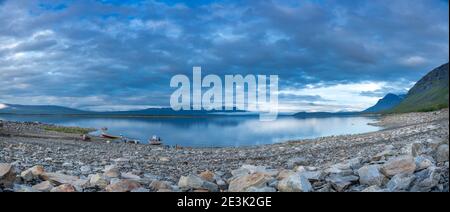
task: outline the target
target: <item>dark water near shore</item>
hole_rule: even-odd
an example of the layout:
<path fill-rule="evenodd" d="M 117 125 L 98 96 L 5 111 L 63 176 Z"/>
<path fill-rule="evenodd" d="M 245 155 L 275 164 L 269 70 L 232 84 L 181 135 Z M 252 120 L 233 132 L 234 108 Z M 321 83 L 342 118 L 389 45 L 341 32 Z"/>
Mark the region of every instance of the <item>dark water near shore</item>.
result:
<path fill-rule="evenodd" d="M 144 143 L 153 135 L 157 135 L 161 137 L 166 145 L 178 145 L 196 147 L 216 147 L 245 146 L 267 144 L 271 144 L 290 140 L 314 138 L 325 136 L 364 133 L 381 129 L 367 124 L 375 121 L 375 119 L 370 117 L 344 117 L 314 118 L 300 119 L 292 117 L 281 117 L 277 120 L 272 122 L 263 122 L 259 121 L 258 117 L 237 117 L 191 118 L 100 118 L 78 117 L 56 116 L 30 116 L 0 115 L 0 120 L 41 122 L 66 126 L 74 126 L 94 128 L 99 129 L 106 126 L 109 130 L 108 133 L 114 135 L 118 135 L 122 134 L 126 137 L 137 139 Z"/>

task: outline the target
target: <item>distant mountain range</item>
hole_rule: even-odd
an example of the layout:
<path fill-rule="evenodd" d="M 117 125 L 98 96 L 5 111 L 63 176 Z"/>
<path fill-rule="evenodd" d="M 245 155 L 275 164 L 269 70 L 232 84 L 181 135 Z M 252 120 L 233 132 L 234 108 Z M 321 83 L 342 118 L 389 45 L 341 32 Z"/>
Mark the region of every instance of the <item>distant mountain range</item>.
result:
<path fill-rule="evenodd" d="M 59 106 L 45 105 L 28 105 L 6 104 L 1 104 L 4 106 L 0 108 L 0 114 L 30 115 L 78 115 L 101 116 L 214 116 L 239 114 L 240 115 L 253 115 L 253 113 L 249 113 L 241 110 L 225 111 L 176 111 L 170 108 L 151 108 L 142 110 L 128 111 L 99 112 L 91 111 L 86 111 L 74 109 L 66 107 Z"/>
<path fill-rule="evenodd" d="M 405 98 L 406 96 L 405 94 L 401 95 L 398 95 L 390 93 L 388 94 L 377 102 L 376 105 L 373 106 L 363 111 L 365 113 L 378 113 L 387 111 L 395 107 L 401 103 Z"/>
<path fill-rule="evenodd" d="M 430 72 L 416 83 L 409 91 L 406 97 L 399 105 L 388 111 L 388 112 L 393 113 L 416 112 L 432 111 L 444 108 L 448 108 L 449 104 L 449 64 L 447 63 L 435 69 Z"/>

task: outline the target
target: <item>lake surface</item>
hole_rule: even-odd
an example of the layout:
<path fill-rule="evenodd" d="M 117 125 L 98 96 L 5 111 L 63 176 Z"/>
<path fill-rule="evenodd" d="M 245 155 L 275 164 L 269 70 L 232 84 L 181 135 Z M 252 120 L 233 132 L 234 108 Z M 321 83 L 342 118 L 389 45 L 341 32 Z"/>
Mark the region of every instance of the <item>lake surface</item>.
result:
<path fill-rule="evenodd" d="M 379 127 L 368 125 L 368 123 L 374 122 L 376 118 L 370 117 L 341 117 L 319 118 L 307 118 L 303 119 L 291 117 L 279 117 L 276 121 L 268 122 L 261 122 L 258 117 L 239 117 L 235 116 L 206 118 L 100 118 L 78 117 L 56 116 L 30 116 L 0 115 L 0 120 L 41 122 L 66 126 L 75 126 L 93 128 L 99 129 L 105 127 L 109 128 L 108 133 L 114 135 L 123 135 L 128 138 L 137 139 L 144 143 L 153 135 L 157 135 L 161 137 L 166 145 L 177 145 L 195 147 L 227 147 L 246 146 L 266 144 L 271 144 L 290 140 L 314 138 L 333 135 L 356 134 L 370 132 L 379 130 Z"/>

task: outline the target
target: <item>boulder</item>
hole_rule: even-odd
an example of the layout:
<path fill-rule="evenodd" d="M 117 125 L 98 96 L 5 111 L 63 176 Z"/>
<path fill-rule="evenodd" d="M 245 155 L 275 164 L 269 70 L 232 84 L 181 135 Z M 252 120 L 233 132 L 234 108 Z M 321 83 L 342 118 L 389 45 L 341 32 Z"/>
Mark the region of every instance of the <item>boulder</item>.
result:
<path fill-rule="evenodd" d="M 172 185 L 171 183 L 167 181 L 162 181 L 156 180 L 152 182 L 151 181 L 150 187 L 152 190 L 157 191 L 164 189 L 170 190 L 172 189 Z"/>
<path fill-rule="evenodd" d="M 258 188 L 267 186 L 268 182 L 272 179 L 272 177 L 266 174 L 258 172 L 254 173 L 240 176 L 239 177 L 235 177 L 230 181 L 229 188 L 228 188 L 230 192 L 245 192 L 251 187 L 253 187 Z"/>
<path fill-rule="evenodd" d="M 65 193 L 76 192 L 76 191 L 75 187 L 69 184 L 64 184 L 60 185 L 50 190 L 52 191 L 49 192 Z"/>
<path fill-rule="evenodd" d="M 179 181 L 178 184 L 179 187 L 184 190 L 207 190 L 213 192 L 218 192 L 219 190 L 217 185 L 213 183 L 206 181 L 199 177 L 195 175 L 189 175 L 187 176 L 182 176 Z"/>
<path fill-rule="evenodd" d="M 391 192 L 407 191 L 414 180 L 415 179 L 414 175 L 410 174 L 398 174 L 391 178 L 391 180 L 387 183 L 386 188 Z"/>
<path fill-rule="evenodd" d="M 279 182 L 277 187 L 279 191 L 284 192 L 312 192 L 313 190 L 312 186 L 308 180 L 308 179 L 303 176 L 303 175 L 299 173 L 295 173 L 284 179 Z"/>
<path fill-rule="evenodd" d="M 211 182 L 214 182 L 215 175 L 214 172 L 208 170 L 206 171 L 205 171 L 199 174 L 199 175 L 203 180 Z"/>
<path fill-rule="evenodd" d="M 140 188 L 141 186 L 138 182 L 131 180 L 120 180 L 120 181 L 113 184 L 111 184 L 106 187 L 106 191 L 109 192 L 130 192 L 133 190 Z"/>
<path fill-rule="evenodd" d="M 104 172 L 104 176 L 108 177 L 109 178 L 118 178 L 120 176 L 120 172 L 118 168 L 116 166 L 112 165 L 105 167 Z"/>
<path fill-rule="evenodd" d="M 420 171 L 426 169 L 434 164 L 432 160 L 434 160 L 433 159 L 423 155 L 419 155 L 421 156 L 417 156 L 414 160 L 415 160 L 416 168 L 415 172 L 416 171 Z"/>
<path fill-rule="evenodd" d="M 40 192 L 27 185 L 23 185 L 15 184 L 13 190 L 14 192 L 23 193 L 29 193 Z"/>
<path fill-rule="evenodd" d="M 437 162 L 445 162 L 449 161 L 449 145 L 447 144 L 442 144 L 436 149 L 435 158 Z"/>
<path fill-rule="evenodd" d="M 358 176 L 350 175 L 345 175 L 345 176 L 338 174 L 332 174 L 326 178 L 326 181 L 329 182 L 336 191 L 341 192 L 348 188 L 351 185 L 355 183 L 359 180 L 359 177 Z"/>
<path fill-rule="evenodd" d="M 50 181 L 44 181 L 40 183 L 33 186 L 31 187 L 35 190 L 41 192 L 50 192 L 54 187 Z"/>
<path fill-rule="evenodd" d="M 438 186 L 441 176 L 441 169 L 437 167 L 432 166 L 415 174 L 415 182 L 414 180 L 413 185 L 410 190 L 410 191 L 415 192 L 430 192 L 434 187 Z"/>
<path fill-rule="evenodd" d="M 378 170 L 380 169 L 379 165 L 368 165 L 362 167 L 357 171 L 359 176 L 359 180 L 360 184 L 372 186 L 372 185 L 381 186 L 386 179 L 386 177 Z"/>
<path fill-rule="evenodd" d="M 95 187 L 97 187 L 101 189 L 105 189 L 109 184 L 109 182 L 103 175 L 99 174 L 94 174 L 90 179 L 90 186 Z"/>
<path fill-rule="evenodd" d="M 0 163 L 0 188 L 12 188 L 16 179 L 16 174 L 13 166 L 9 164 L 4 163 Z"/>
<path fill-rule="evenodd" d="M 45 170 L 43 166 L 39 165 L 38 165 L 36 166 L 35 166 L 22 172 L 21 174 L 21 178 L 26 182 L 30 182 L 30 181 L 39 179 L 41 176 L 41 175 L 45 173 Z"/>
<path fill-rule="evenodd" d="M 405 156 L 401 156 L 394 158 L 391 159 L 384 164 L 381 169 L 381 172 L 388 177 L 392 177 L 398 174 L 413 174 L 416 169 L 416 165 L 413 157 L 406 155 Z"/>
<path fill-rule="evenodd" d="M 57 186 L 63 184 L 72 184 L 79 179 L 79 177 L 73 176 L 57 173 L 43 173 L 41 176 L 41 178 L 45 181 L 50 181 L 52 184 Z"/>

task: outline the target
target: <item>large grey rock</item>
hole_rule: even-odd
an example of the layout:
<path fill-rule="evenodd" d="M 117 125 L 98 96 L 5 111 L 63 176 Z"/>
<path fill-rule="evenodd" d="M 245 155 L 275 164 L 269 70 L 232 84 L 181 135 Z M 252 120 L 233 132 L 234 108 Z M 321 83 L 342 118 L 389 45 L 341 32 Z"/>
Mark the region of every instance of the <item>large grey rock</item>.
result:
<path fill-rule="evenodd" d="M 6 188 L 11 188 L 15 185 L 14 184 L 16 178 L 16 174 L 13 166 L 9 164 L 4 163 L 0 163 L 0 189 L 1 187 Z"/>
<path fill-rule="evenodd" d="M 388 161 L 382 166 L 381 171 L 386 176 L 390 177 L 394 176 L 398 174 L 413 174 L 416 169 L 416 165 L 413 157 L 406 155 L 405 156 L 401 156 L 394 158 L 393 158 Z"/>
<path fill-rule="evenodd" d="M 110 182 L 106 177 L 101 174 L 96 174 L 92 176 L 91 175 L 90 182 L 90 186 L 95 187 L 97 187 L 101 189 L 105 189 L 109 184 Z"/>
<path fill-rule="evenodd" d="M 434 187 L 438 186 L 441 176 L 441 169 L 437 167 L 432 166 L 422 171 L 416 173 L 415 176 L 415 181 L 414 181 L 410 191 L 415 192 L 427 192 L 431 191 Z"/>
<path fill-rule="evenodd" d="M 250 174 L 244 175 L 237 177 L 233 177 L 229 185 L 229 191 L 232 192 L 246 192 L 247 190 L 248 189 L 252 187 L 259 188 L 267 186 L 270 180 L 274 178 L 266 174 L 258 172 Z"/>
<path fill-rule="evenodd" d="M 50 181 L 44 181 L 40 183 L 33 186 L 32 185 L 32 189 L 33 189 L 40 192 L 50 192 L 54 187 Z"/>
<path fill-rule="evenodd" d="M 420 171 L 426 169 L 434 164 L 433 159 L 424 155 L 420 155 L 415 158 L 416 167 L 416 171 Z"/>
<path fill-rule="evenodd" d="M 329 182 L 336 191 L 341 192 L 348 188 L 351 185 L 355 183 L 359 180 L 359 177 L 358 176 L 350 175 L 343 176 L 339 174 L 332 174 L 326 178 L 326 181 Z"/>
<path fill-rule="evenodd" d="M 186 190 L 207 190 L 213 192 L 218 192 L 219 190 L 217 185 L 215 184 L 204 180 L 198 176 L 194 175 L 189 175 L 187 176 L 182 176 L 179 180 L 178 185 L 181 189 Z"/>
<path fill-rule="evenodd" d="M 313 191 L 312 185 L 310 183 L 304 176 L 299 173 L 295 173 L 286 178 L 282 180 L 278 183 L 278 190 L 282 192 L 309 192 Z"/>
<path fill-rule="evenodd" d="M 379 165 L 367 165 L 369 166 L 364 166 L 362 167 L 358 170 L 359 180 L 361 184 L 372 186 L 373 185 L 381 186 L 386 179 L 386 177 L 379 171 L 380 167 Z"/>
<path fill-rule="evenodd" d="M 109 192 L 130 192 L 133 190 L 140 188 L 141 186 L 139 183 L 133 180 L 128 180 L 124 179 L 126 180 L 121 180 L 113 184 L 111 184 L 106 187 L 106 191 Z"/>
<path fill-rule="evenodd" d="M 63 184 L 72 184 L 80 178 L 76 176 L 72 176 L 58 173 L 45 173 L 41 175 L 41 178 L 46 181 L 50 181 L 52 184 L 57 186 Z"/>
<path fill-rule="evenodd" d="M 399 174 L 397 175 L 396 175 L 387 183 L 386 188 L 389 190 L 387 191 L 395 192 L 404 191 L 408 191 L 409 188 L 412 182 L 414 181 L 415 177 L 414 175 L 410 174 Z"/>
<path fill-rule="evenodd" d="M 436 149 L 435 158 L 437 162 L 444 162 L 449 161 L 449 145 L 447 144 L 442 144 Z"/>

